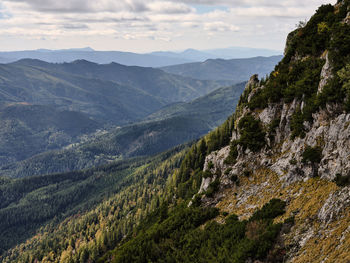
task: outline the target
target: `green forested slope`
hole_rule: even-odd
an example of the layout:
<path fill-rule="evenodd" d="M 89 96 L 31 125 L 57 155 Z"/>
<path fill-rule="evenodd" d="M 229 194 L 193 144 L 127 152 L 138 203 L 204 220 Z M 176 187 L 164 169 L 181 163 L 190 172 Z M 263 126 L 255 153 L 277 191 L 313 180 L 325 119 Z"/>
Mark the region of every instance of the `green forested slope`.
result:
<path fill-rule="evenodd" d="M 81 112 L 102 121 L 107 121 L 118 125 L 127 123 L 143 117 L 153 112 L 166 104 L 161 98 L 154 96 L 134 87 L 118 84 L 114 82 L 94 78 L 89 78 L 46 68 L 44 62 L 36 61 L 39 65 L 24 65 L 18 62 L 13 64 L 0 65 L 0 105 L 11 103 L 26 103 L 44 105 L 51 105 L 63 110 L 71 110 Z"/>
<path fill-rule="evenodd" d="M 56 251 L 56 256 L 60 256 L 66 248 L 67 241 L 79 239 L 82 245 L 89 242 L 89 247 L 94 247 L 95 258 L 104 251 L 106 247 L 99 251 L 97 245 L 100 240 L 94 238 L 106 231 L 106 228 L 111 227 L 108 246 L 113 247 L 122 237 L 130 232 L 135 224 L 149 212 L 157 208 L 165 196 L 162 197 L 168 177 L 180 164 L 184 154 L 184 147 L 181 147 L 151 158 L 137 159 L 119 162 L 106 166 L 84 171 L 50 175 L 20 179 L 12 179 L 0 178 L 0 196 L 1 204 L 0 208 L 1 230 L 0 244 L 2 252 L 34 235 L 33 243 L 25 247 L 29 253 L 14 254 L 17 263 L 19 260 L 30 261 L 28 256 L 35 250 L 34 255 L 40 260 L 50 252 Z M 88 248 L 83 245 L 82 250 Z M 91 227 L 92 223 L 97 227 Z"/>
<path fill-rule="evenodd" d="M 148 117 L 148 121 L 112 130 L 105 135 L 99 136 L 95 139 L 71 148 L 57 151 L 46 152 L 22 161 L 0 167 L 0 174 L 15 177 L 19 177 L 77 170 L 102 164 L 117 159 L 155 154 L 166 150 L 182 143 L 196 139 L 203 135 L 224 121 L 232 112 L 244 87 L 244 83 L 234 86 L 221 88 L 207 95 L 189 103 L 181 104 L 181 109 L 176 106 L 170 106 L 163 109 L 159 112 Z"/>
<path fill-rule="evenodd" d="M 24 67 L 46 72 L 56 76 L 66 78 L 67 74 L 77 76 L 87 79 L 108 81 L 144 92 L 146 95 L 155 97 L 167 103 L 182 101 L 189 101 L 206 94 L 226 84 L 226 85 L 234 83 L 229 81 L 220 82 L 210 81 L 205 81 L 193 79 L 167 73 L 159 69 L 130 66 L 125 66 L 120 64 L 114 63 L 102 65 L 83 60 L 78 60 L 74 62 L 70 63 L 54 64 L 36 60 L 25 59 L 5 66 L 12 67 Z M 138 101 L 141 105 L 145 103 L 144 101 Z M 140 105 L 134 105 L 137 107 Z"/>
<path fill-rule="evenodd" d="M 19 161 L 48 150 L 58 149 L 69 144 L 79 141 L 79 137 L 85 134 L 89 134 L 94 132 L 103 124 L 90 118 L 83 113 L 68 111 L 60 111 L 50 106 L 39 105 L 13 104 L 0 109 L 0 165 L 5 165 L 9 163 Z"/>

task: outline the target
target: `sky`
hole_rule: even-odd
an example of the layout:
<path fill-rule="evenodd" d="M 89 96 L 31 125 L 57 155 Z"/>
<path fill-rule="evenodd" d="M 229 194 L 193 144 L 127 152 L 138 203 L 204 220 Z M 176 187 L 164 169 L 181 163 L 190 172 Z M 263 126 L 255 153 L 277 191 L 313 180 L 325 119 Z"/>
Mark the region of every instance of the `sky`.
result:
<path fill-rule="evenodd" d="M 159 50 L 184 50 L 188 48 L 193 48 L 201 50 L 236 46 L 280 50 L 284 50 L 285 40 L 288 33 L 295 28 L 299 21 L 306 21 L 320 5 L 329 3 L 334 4 L 337 0 L 203 0 L 34 0 L 0 0 L 0 51 L 40 49 L 41 48 L 52 49 L 80 48 L 89 46 L 96 50 L 115 50 L 137 52 L 141 53 Z"/>

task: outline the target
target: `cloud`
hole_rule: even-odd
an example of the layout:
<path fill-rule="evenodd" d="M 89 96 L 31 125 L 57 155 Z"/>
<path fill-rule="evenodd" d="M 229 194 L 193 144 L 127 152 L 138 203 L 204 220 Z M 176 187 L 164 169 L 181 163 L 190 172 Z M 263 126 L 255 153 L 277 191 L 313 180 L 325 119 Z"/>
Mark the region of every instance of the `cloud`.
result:
<path fill-rule="evenodd" d="M 156 1 L 158 2 L 153 2 L 148 5 L 148 8 L 152 11 L 163 14 L 181 14 L 190 13 L 195 11 L 195 9 L 183 3 L 178 3 L 162 1 Z"/>
<path fill-rule="evenodd" d="M 9 0 L 3 0 L 9 2 L 13 2 L 22 3 L 30 7 L 35 10 L 39 11 L 59 13 L 82 13 L 105 12 L 110 12 L 127 11 L 139 13 L 139 12 L 143 12 L 148 10 L 147 6 L 142 1 L 136 0 L 120 0 L 116 1 L 110 0 Z"/>
<path fill-rule="evenodd" d="M 89 29 L 89 27 L 87 25 L 83 24 L 67 24 L 63 25 L 64 30 L 65 29 L 74 30 L 81 30 L 85 29 L 84 30 Z"/>
<path fill-rule="evenodd" d="M 97 49 L 117 49 L 130 50 L 132 42 L 135 49 L 161 49 L 209 48 L 239 45 L 268 48 L 277 48 L 282 50 L 287 33 L 293 29 L 300 20 L 308 19 L 320 5 L 328 0 L 315 0 L 311 1 L 299 0 L 178 0 L 36 0 L 0 0 L 0 36 L 7 41 L 0 42 L 0 49 L 7 49 L 12 46 L 8 37 L 17 40 L 19 46 L 32 44 L 36 48 L 45 46 L 48 41 L 55 39 L 53 46 L 63 42 L 68 49 L 71 45 L 92 46 Z M 29 49 L 25 46 L 19 49 Z M 337 0 L 332 0 L 333 5 Z M 32 42 L 27 40 L 36 40 Z"/>
<path fill-rule="evenodd" d="M 214 21 L 216 22 L 206 23 L 204 24 L 204 28 L 206 31 L 215 32 L 223 32 L 238 31 L 239 29 L 239 27 L 229 24 L 225 23 L 221 21 Z"/>

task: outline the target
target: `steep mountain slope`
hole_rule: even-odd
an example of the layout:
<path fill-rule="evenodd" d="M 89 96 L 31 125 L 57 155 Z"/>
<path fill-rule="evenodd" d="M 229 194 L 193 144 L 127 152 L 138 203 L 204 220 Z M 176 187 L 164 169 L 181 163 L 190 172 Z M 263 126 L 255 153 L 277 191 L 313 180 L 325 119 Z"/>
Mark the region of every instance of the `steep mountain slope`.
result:
<path fill-rule="evenodd" d="M 19 177 L 77 170 L 107 163 L 117 159 L 146 155 L 152 155 L 158 153 L 185 142 L 194 140 L 205 134 L 220 123 L 224 121 L 237 103 L 240 95 L 244 87 L 244 83 L 236 86 L 222 88 L 215 91 L 190 103 L 181 103 L 181 107 L 175 106 L 170 106 L 153 115 L 149 116 L 148 121 L 135 124 L 112 130 L 107 133 L 87 142 L 80 144 L 61 150 L 44 153 L 38 155 L 22 161 L 0 167 L 0 174 L 15 177 Z"/>
<path fill-rule="evenodd" d="M 115 62 L 125 65 L 147 67 L 160 67 L 191 62 L 194 60 L 183 58 L 170 57 L 164 56 L 158 56 L 150 54 L 140 54 L 128 52 L 114 51 L 96 51 L 89 48 L 85 49 L 55 50 L 34 50 L 22 51 L 0 52 L 0 63 L 5 63 L 14 62 L 21 59 L 36 59 L 52 63 L 72 62 L 76 60 L 86 60 L 101 64 L 105 64 Z"/>
<path fill-rule="evenodd" d="M 261 207 L 274 197 L 286 201 L 285 214 L 276 219 L 274 223 L 283 222 L 290 217 L 293 225 L 275 240 L 275 244 L 280 250 L 273 260 L 265 258 L 267 262 L 344 262 L 350 261 L 350 237 L 349 232 L 350 214 L 349 139 L 349 92 L 347 88 L 349 84 L 350 42 L 349 1 L 339 1 L 336 6 L 326 5 L 319 8 L 316 13 L 305 26 L 291 33 L 288 38 L 285 57 L 267 79 L 259 82 L 255 75 L 249 82 L 232 119 L 232 131 L 224 132 L 222 136 L 230 136 L 230 143 L 219 143 L 216 151 L 206 156 L 203 168 L 203 177 L 199 190 L 192 201 L 192 205 L 214 206 L 224 212 L 237 215 L 242 220 L 250 217 L 257 208 Z M 185 185 L 195 193 L 195 187 L 191 186 L 191 181 L 199 179 L 187 172 L 186 178 L 191 178 L 189 182 L 184 180 Z M 195 149 L 189 159 L 193 163 L 198 162 Z M 120 257 L 124 252 L 116 249 L 115 256 Z M 130 242 L 126 248 L 136 248 Z M 197 168 L 189 163 L 189 167 Z"/>
<path fill-rule="evenodd" d="M 114 237 L 117 242 L 142 218 L 149 212 L 159 206 L 159 194 L 167 192 L 161 187 L 165 180 L 165 175 L 178 167 L 184 154 L 186 147 L 182 146 L 151 158 L 143 158 L 117 162 L 110 165 L 83 171 L 69 173 L 49 175 L 16 179 L 0 178 L 0 214 L 1 222 L 0 227 L 2 235 L 0 237 L 0 262 L 8 261 L 1 256 L 7 249 L 20 243 L 33 236 L 39 237 L 38 242 L 28 245 L 27 249 L 38 249 L 37 245 L 43 241 L 47 246 L 59 253 L 64 252 L 67 233 L 70 238 L 76 238 L 64 227 L 55 228 L 58 223 L 69 224 L 86 212 L 89 211 L 85 218 L 74 229 L 78 231 L 88 230 L 86 233 L 94 244 L 97 244 L 98 240 L 93 241 L 94 237 L 99 236 L 98 224 L 118 224 L 117 228 L 112 226 L 113 231 L 119 231 L 118 235 Z M 35 259 L 25 254 L 8 253 L 9 258 L 16 258 L 15 262 L 31 262 Z M 40 232 L 45 235 L 57 229 L 60 233 L 55 237 L 50 235 L 43 239 L 35 234 Z M 45 256 L 46 260 L 39 258 L 39 262 L 46 262 L 50 257 Z M 91 228 L 90 224 L 96 224 L 96 232 Z M 49 241 L 52 237 L 57 241 Z M 103 216 L 109 214 L 108 219 Z"/>
<path fill-rule="evenodd" d="M 59 111 L 53 107 L 40 105 L 14 104 L 0 109 L 0 165 L 22 160 L 39 153 L 54 149 L 58 149 L 66 145 L 79 141 L 79 137 L 88 134 L 95 132 L 102 124 L 93 120 L 87 116 L 81 113 L 69 111 Z"/>
<path fill-rule="evenodd" d="M 240 82 L 248 79 L 253 74 L 259 74 L 260 76 L 264 76 L 268 74 L 272 71 L 274 67 L 282 58 L 282 56 L 274 56 L 270 57 L 258 57 L 243 59 L 234 59 L 230 60 L 216 59 L 210 59 L 203 62 L 190 63 L 165 67 L 161 68 L 165 71 L 174 74 L 205 80 L 232 80 Z"/>

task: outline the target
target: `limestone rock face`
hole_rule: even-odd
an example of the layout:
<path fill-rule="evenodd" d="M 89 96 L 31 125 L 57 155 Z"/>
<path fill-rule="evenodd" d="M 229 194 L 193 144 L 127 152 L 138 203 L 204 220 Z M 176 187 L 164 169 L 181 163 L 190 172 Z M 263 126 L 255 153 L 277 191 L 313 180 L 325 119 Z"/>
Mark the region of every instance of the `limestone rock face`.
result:
<path fill-rule="evenodd" d="M 345 210 L 345 208 L 350 206 L 350 187 L 343 187 L 345 188 L 339 190 L 334 193 L 331 194 L 321 209 L 318 214 L 318 219 L 322 222 L 327 224 L 337 219 L 337 218 L 341 212 Z"/>
<path fill-rule="evenodd" d="M 327 83 L 328 80 L 333 76 L 332 73 L 332 69 L 331 65 L 329 61 L 328 51 L 327 50 L 324 57 L 326 61 L 322 69 L 321 74 L 321 80 L 319 84 L 318 90 L 318 94 L 322 92 L 323 88 Z"/>
<path fill-rule="evenodd" d="M 350 24 L 350 12 L 348 12 L 346 18 L 345 17 L 344 21 L 346 24 Z"/>
<path fill-rule="evenodd" d="M 200 194 L 203 193 L 208 190 L 209 185 L 214 181 L 221 175 L 221 171 L 224 170 L 225 165 L 224 161 L 227 157 L 228 156 L 230 151 L 230 147 L 228 146 L 226 147 L 225 147 L 206 156 L 204 167 L 204 171 L 210 170 L 210 172 L 214 175 L 211 177 L 203 178 L 202 182 L 201 183 L 200 189 L 198 193 Z M 213 163 L 213 168 L 209 169 L 209 163 Z"/>
<path fill-rule="evenodd" d="M 346 111 L 341 98 L 336 99 L 337 103 L 318 95 L 322 93 L 330 79 L 334 77 L 336 67 L 327 50 L 318 50 L 324 65 L 316 68 L 320 71 L 319 83 L 312 83 L 312 97 L 306 90 L 297 90 L 299 84 L 290 80 L 287 76 L 297 64 L 310 58 L 319 60 L 319 55 L 303 55 L 292 45 L 302 31 L 298 29 L 289 34 L 285 52 L 286 60 L 282 62 L 283 67 L 278 66 L 266 82 L 259 82 L 257 75 L 252 76 L 247 85 L 245 91 L 234 115 L 234 127 L 231 140 L 235 155 L 229 157 L 230 164 L 224 162 L 230 153 L 230 145 L 208 155 L 205 162 L 204 171 L 212 164 L 212 178 L 203 178 L 199 193 L 204 193 L 215 179 L 220 181 L 219 190 L 211 197 L 202 197 L 202 204 L 214 206 L 229 213 L 234 213 L 241 219 L 247 219 L 257 208 L 261 207 L 273 198 L 283 199 L 287 203 L 286 216 L 275 220 L 295 219 L 290 235 L 286 239 L 290 246 L 289 255 L 285 262 L 331 262 L 340 255 L 345 255 L 350 259 L 350 186 L 341 186 L 336 184 L 334 179 L 339 176 L 350 176 L 350 113 Z M 240 119 L 248 115 L 254 117 L 256 121 L 247 122 L 246 126 L 258 123 L 257 130 L 265 132 L 265 145 L 259 150 L 252 146 L 253 151 L 249 150 L 250 140 L 263 140 L 251 132 L 237 127 Z M 319 261 L 315 257 L 313 251 L 321 251 L 325 253 Z M 344 22 L 350 25 L 350 6 Z M 279 99 L 272 95 L 275 87 L 277 94 L 282 94 L 283 98 Z M 290 100 L 289 92 L 293 93 L 296 86 L 294 100 Z M 338 1 L 337 8 L 346 1 Z M 315 98 L 317 103 L 313 104 L 309 100 Z M 249 105 L 253 97 L 256 103 Z M 288 85 L 289 90 L 280 85 Z M 277 77 L 282 73 L 286 75 L 280 75 L 282 80 Z M 327 47 L 333 52 L 332 47 Z M 318 103 L 320 98 L 323 103 Z M 243 151 L 243 145 L 247 147 Z"/>

